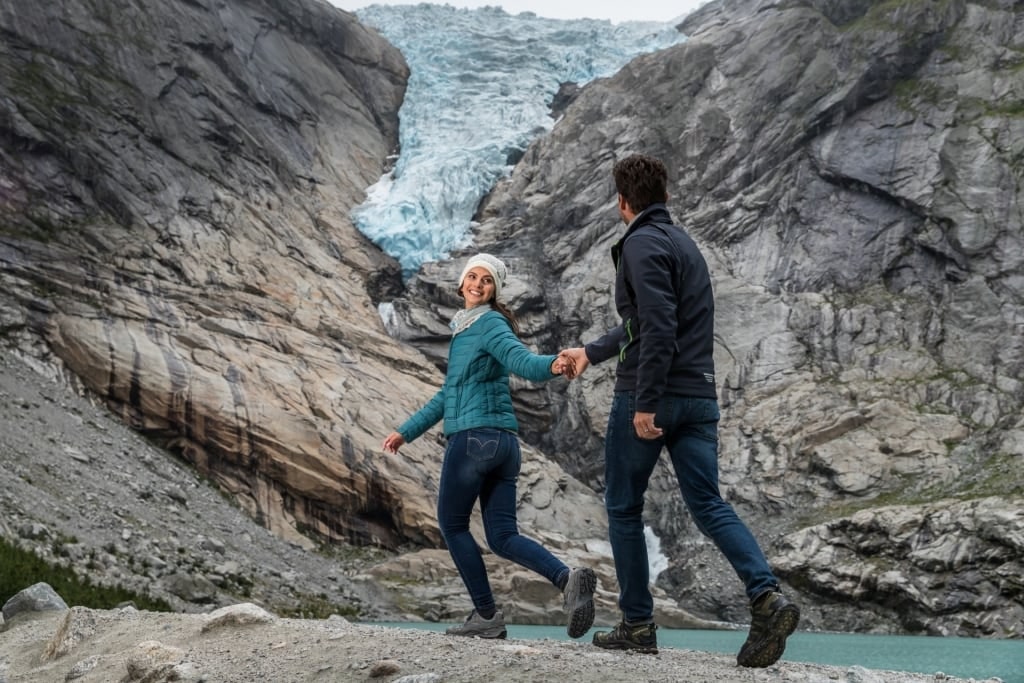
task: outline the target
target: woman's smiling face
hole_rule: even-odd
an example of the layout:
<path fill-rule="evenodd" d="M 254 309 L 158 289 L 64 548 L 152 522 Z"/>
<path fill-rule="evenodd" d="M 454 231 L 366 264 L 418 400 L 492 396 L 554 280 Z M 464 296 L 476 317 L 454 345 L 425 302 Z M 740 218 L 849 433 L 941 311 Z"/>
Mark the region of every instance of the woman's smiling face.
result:
<path fill-rule="evenodd" d="M 495 286 L 493 277 L 488 270 L 482 267 L 474 267 L 467 272 L 461 284 L 461 291 L 465 300 L 465 308 L 471 308 L 486 303 L 494 298 Z"/>

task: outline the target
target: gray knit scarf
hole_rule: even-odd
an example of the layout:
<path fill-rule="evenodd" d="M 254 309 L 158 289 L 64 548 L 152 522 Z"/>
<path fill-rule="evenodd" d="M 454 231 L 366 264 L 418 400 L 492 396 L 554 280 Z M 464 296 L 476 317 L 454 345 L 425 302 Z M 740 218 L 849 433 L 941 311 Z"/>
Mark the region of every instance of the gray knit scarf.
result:
<path fill-rule="evenodd" d="M 488 304 L 482 304 L 472 308 L 459 310 L 453 317 L 449 324 L 453 337 L 468 328 L 485 313 L 492 309 Z"/>

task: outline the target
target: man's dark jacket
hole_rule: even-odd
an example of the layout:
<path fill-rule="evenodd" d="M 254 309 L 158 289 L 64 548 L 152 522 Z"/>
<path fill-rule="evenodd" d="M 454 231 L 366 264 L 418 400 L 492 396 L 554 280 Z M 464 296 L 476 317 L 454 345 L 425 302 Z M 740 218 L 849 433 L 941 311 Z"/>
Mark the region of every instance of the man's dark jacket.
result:
<path fill-rule="evenodd" d="M 714 301 L 707 265 L 696 244 L 682 228 L 674 225 L 665 205 L 660 203 L 650 206 L 635 217 L 622 238 L 611 250 L 616 270 L 615 301 L 622 323 L 584 348 L 591 363 L 598 363 L 619 354 L 615 391 L 636 391 L 636 412 L 656 412 L 659 400 L 665 394 L 694 397 L 717 398 L 714 371 L 713 348 Z"/>

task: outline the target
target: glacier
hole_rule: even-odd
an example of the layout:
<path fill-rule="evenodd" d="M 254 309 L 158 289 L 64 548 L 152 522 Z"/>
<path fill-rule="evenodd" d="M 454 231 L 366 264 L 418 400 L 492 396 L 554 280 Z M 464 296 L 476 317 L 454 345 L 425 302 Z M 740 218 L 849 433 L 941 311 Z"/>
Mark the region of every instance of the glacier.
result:
<path fill-rule="evenodd" d="M 556 122 L 550 117 L 550 103 L 563 82 L 580 84 L 613 74 L 637 55 L 669 47 L 686 39 L 671 23 L 546 19 L 529 12 L 512 15 L 497 7 L 462 9 L 448 5 L 422 4 L 397 6 L 373 5 L 355 12 L 360 21 L 378 31 L 402 52 L 411 70 L 406 96 L 399 113 L 399 153 L 390 169 L 367 192 L 366 200 L 351 213 L 357 228 L 401 264 L 403 275 L 408 279 L 424 262 L 438 260 L 468 243 L 477 206 L 499 179 L 508 175 L 531 141 L 549 131 Z"/>

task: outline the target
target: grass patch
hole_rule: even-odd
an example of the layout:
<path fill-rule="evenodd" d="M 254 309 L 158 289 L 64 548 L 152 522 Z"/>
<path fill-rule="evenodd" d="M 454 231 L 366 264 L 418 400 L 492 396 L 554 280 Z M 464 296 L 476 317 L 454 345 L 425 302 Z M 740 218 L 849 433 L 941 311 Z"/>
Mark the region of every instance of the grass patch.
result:
<path fill-rule="evenodd" d="M 913 490 L 907 476 L 900 476 L 900 486 L 885 491 L 874 497 L 857 498 L 852 500 L 848 499 L 833 503 L 822 509 L 796 519 L 799 527 L 813 526 L 835 520 L 850 517 L 863 510 L 867 510 L 890 506 L 910 506 L 924 504 L 934 500 L 921 491 Z"/>
<path fill-rule="evenodd" d="M 375 545 L 354 545 L 345 541 L 325 541 L 321 539 L 318 543 L 316 553 L 337 563 L 341 569 L 362 569 L 366 567 L 375 565 L 406 552 L 411 552 L 412 548 L 402 548 L 391 550 Z M 299 531 L 309 538 L 316 540 L 320 537 L 311 529 L 300 526 Z"/>
<path fill-rule="evenodd" d="M 897 31 L 912 28 L 906 25 L 907 14 L 917 7 L 939 11 L 945 11 L 951 4 L 952 0 L 900 0 L 887 0 L 873 6 L 859 19 L 843 27 L 844 30 L 854 30 L 861 31 L 868 30 Z"/>
<path fill-rule="evenodd" d="M 892 90 L 892 96 L 899 107 L 904 111 L 919 113 L 924 109 L 930 109 L 938 106 L 944 102 L 953 100 L 956 96 L 952 93 L 944 90 L 936 83 L 915 79 L 904 79 L 895 83 Z"/>
<path fill-rule="evenodd" d="M 297 604 L 290 607 L 281 607 L 274 610 L 279 616 L 286 618 L 317 619 L 325 619 L 333 615 L 337 615 L 348 618 L 355 618 L 359 616 L 358 608 L 348 605 L 340 605 L 333 603 L 323 594 L 313 595 L 305 594 L 300 596 Z"/>
<path fill-rule="evenodd" d="M 1008 453 L 997 453 L 963 470 L 954 484 L 934 484 L 926 488 L 914 487 L 914 479 L 908 475 L 899 476 L 900 485 L 874 497 L 836 502 L 822 509 L 797 518 L 797 526 L 803 528 L 853 516 L 857 512 L 893 506 L 922 506 L 949 499 L 965 502 L 991 497 L 1011 498 L 1024 495 L 1024 457 Z"/>
<path fill-rule="evenodd" d="M 1024 102 L 1014 101 L 1008 101 L 992 105 L 989 110 L 992 115 L 1002 117 L 1019 118 L 1024 117 Z"/>
<path fill-rule="evenodd" d="M 1009 497 L 1024 495 L 1024 457 L 1010 453 L 994 453 L 983 461 L 972 464 L 971 468 L 962 472 L 960 479 L 962 483 L 962 490 L 956 497 L 965 500 L 984 498 L 992 496 Z"/>

